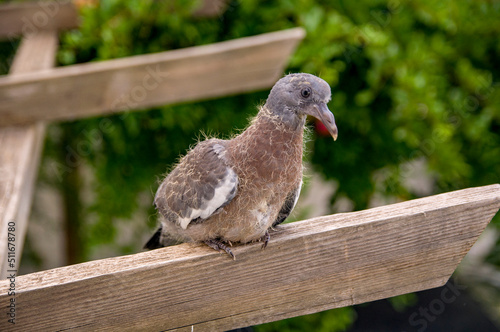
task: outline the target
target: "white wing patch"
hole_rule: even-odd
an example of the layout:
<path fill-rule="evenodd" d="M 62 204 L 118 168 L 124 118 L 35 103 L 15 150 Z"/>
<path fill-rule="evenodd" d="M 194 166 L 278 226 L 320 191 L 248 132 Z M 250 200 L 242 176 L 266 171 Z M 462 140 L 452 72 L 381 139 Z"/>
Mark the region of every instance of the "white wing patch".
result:
<path fill-rule="evenodd" d="M 295 207 L 298 201 L 301 191 L 302 186 L 303 184 L 303 182 L 302 179 L 297 190 L 293 205 L 291 210 L 293 210 Z"/>
<path fill-rule="evenodd" d="M 219 184 L 215 189 L 214 195 L 212 199 L 203 202 L 202 208 L 198 209 L 192 209 L 189 215 L 183 218 L 179 218 L 178 222 L 183 229 L 186 229 L 191 221 L 195 219 L 200 218 L 205 219 L 211 216 L 216 210 L 224 205 L 234 197 L 236 193 L 236 188 L 238 184 L 238 178 L 236 174 L 232 169 L 228 167 L 225 176 Z"/>

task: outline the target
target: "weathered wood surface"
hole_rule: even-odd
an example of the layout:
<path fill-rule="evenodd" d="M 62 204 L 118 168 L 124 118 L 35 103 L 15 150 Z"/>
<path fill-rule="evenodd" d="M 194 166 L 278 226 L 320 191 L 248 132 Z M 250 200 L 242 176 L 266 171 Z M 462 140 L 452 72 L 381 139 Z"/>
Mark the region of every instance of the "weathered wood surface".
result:
<path fill-rule="evenodd" d="M 19 262 L 24 240 L 32 199 L 35 179 L 38 172 L 38 167 L 44 138 L 45 126 L 39 122 L 31 125 L 0 128 L 0 269 L 0 278 L 5 279 L 7 267 L 7 243 L 8 223 L 12 220 L 16 225 L 16 238 L 15 242 L 16 254 L 16 263 Z M 58 45 L 58 38 L 55 31 L 44 31 L 31 38 L 23 39 L 14 59 L 9 76 L 15 76 L 23 73 L 46 69 L 52 67 L 55 61 L 55 55 Z"/>
<path fill-rule="evenodd" d="M 483 187 L 472 188 L 357 212 L 326 216 L 284 225 L 273 234 L 268 247 L 262 252 L 260 243 L 234 247 L 236 262 L 202 245 L 187 244 L 121 257 L 107 259 L 25 275 L 16 279 L 16 330 L 141 330 L 218 331 L 272 321 L 365 302 L 440 286 L 444 284 L 500 207 L 500 184 Z M 10 301 L 7 292 L 10 281 L 0 281 L 0 303 L 3 308 Z M 0 331 L 9 326 L 5 319 L 0 321 Z"/>
<path fill-rule="evenodd" d="M 53 1 L 38 1 L 19 3 L 9 3 L 0 5 L 0 39 L 16 39 L 22 36 L 27 39 L 35 37 L 40 32 L 46 30 L 59 30 L 75 28 L 78 23 L 78 12 L 71 1 L 51 0 Z"/>
<path fill-rule="evenodd" d="M 286 64 L 297 44 L 304 36 L 304 30 L 300 28 L 291 29 L 202 46 L 99 62 L 62 67 L 40 73 L 0 77 L 0 111 L 1 125 L 23 124 L 41 120 L 49 121 L 80 118 L 173 103 L 211 98 L 271 87 L 281 75 Z"/>

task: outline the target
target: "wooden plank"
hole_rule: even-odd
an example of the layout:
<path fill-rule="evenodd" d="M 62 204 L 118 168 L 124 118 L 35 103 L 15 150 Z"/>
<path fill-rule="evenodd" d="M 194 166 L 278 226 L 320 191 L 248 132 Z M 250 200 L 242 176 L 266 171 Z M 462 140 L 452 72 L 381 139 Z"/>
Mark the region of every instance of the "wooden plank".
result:
<path fill-rule="evenodd" d="M 47 30 L 59 30 L 75 28 L 78 24 L 78 13 L 72 1 L 38 1 L 19 3 L 9 3 L 0 5 L 0 39 L 6 38 L 11 40 L 20 38 L 22 36 L 27 39 L 36 36 L 40 31 Z"/>
<path fill-rule="evenodd" d="M 227 0 L 206 0 L 201 2 L 199 8 L 193 12 L 193 16 L 198 17 L 211 17 L 221 15 L 226 10 L 227 4 Z"/>
<path fill-rule="evenodd" d="M 300 28 L 291 29 L 202 46 L 99 62 L 62 67 L 35 74 L 0 77 L 0 111 L 1 125 L 30 123 L 36 121 L 68 120 L 160 105 L 211 98 L 271 87 L 281 75 L 290 55 L 304 35 L 304 30 Z"/>
<path fill-rule="evenodd" d="M 16 327 L 20 330 L 90 330 L 109 331 L 140 330 L 219 331 L 262 323 L 375 300 L 443 285 L 500 207 L 500 184 L 467 189 L 362 211 L 321 217 L 284 225 L 271 235 L 269 246 L 262 252 L 260 243 L 235 246 L 233 250 L 237 257 L 236 261 L 203 245 L 187 244 L 132 255 L 89 262 L 21 276 L 15 280 Z M 0 305 L 5 308 L 12 297 L 7 296 L 11 281 L 0 281 Z M 9 326 L 5 319 L 0 321 L 0 330 Z"/>
<path fill-rule="evenodd" d="M 44 138 L 45 126 L 39 123 L 25 126 L 0 128 L 0 258 L 0 278 L 5 279 L 8 270 L 16 270 L 20 260 L 33 193 L 34 186 Z M 42 31 L 32 38 L 23 39 L 14 59 L 9 77 L 28 72 L 40 70 L 52 67 L 55 61 L 55 55 L 58 45 L 57 33 L 53 31 Z M 9 222 L 15 224 L 15 267 L 8 267 L 7 256 L 8 248 L 7 239 Z"/>

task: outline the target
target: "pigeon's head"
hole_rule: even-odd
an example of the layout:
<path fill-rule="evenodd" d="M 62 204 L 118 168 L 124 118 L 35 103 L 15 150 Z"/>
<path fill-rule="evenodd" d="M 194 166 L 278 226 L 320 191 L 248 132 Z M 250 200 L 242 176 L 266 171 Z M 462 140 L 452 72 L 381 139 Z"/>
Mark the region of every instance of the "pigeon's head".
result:
<path fill-rule="evenodd" d="M 296 74 L 290 74 L 284 77 L 277 82 L 272 89 L 265 105 L 270 112 L 278 116 L 285 122 L 295 125 L 302 123 L 303 124 L 307 115 L 311 115 L 323 122 L 334 140 L 337 138 L 338 132 L 333 114 L 328 109 L 327 104 L 330 100 L 331 96 L 331 92 L 330 87 L 327 82 L 313 75 L 305 73 L 300 73 Z"/>

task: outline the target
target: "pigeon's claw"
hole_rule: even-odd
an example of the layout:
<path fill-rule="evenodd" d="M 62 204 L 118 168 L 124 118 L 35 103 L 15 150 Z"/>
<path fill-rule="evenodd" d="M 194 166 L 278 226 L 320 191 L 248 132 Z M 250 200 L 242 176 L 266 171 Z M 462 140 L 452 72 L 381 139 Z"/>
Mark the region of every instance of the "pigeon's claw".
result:
<path fill-rule="evenodd" d="M 261 241 L 263 242 L 262 246 L 262 250 L 266 248 L 270 239 L 270 235 L 268 231 L 267 230 L 263 236 L 262 235 Z"/>
<path fill-rule="evenodd" d="M 208 240 L 204 241 L 205 244 L 210 247 L 219 252 L 221 251 L 219 250 L 223 250 L 235 260 L 236 260 L 236 258 L 229 247 L 224 243 L 220 240 L 214 239 L 210 239 L 212 240 Z"/>

